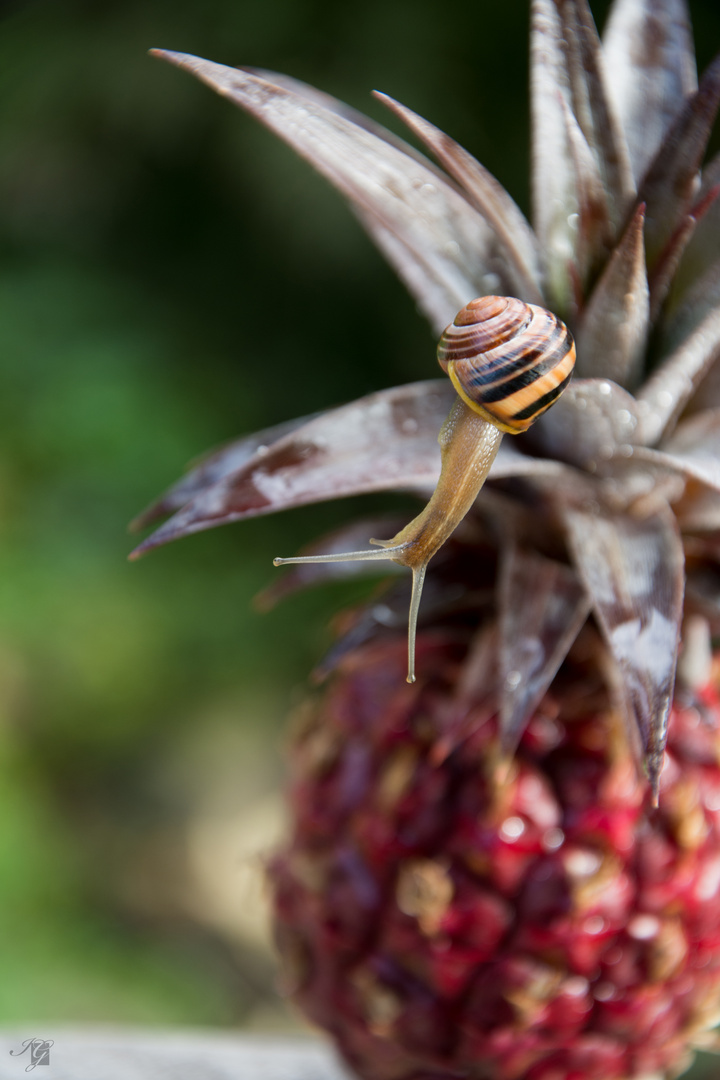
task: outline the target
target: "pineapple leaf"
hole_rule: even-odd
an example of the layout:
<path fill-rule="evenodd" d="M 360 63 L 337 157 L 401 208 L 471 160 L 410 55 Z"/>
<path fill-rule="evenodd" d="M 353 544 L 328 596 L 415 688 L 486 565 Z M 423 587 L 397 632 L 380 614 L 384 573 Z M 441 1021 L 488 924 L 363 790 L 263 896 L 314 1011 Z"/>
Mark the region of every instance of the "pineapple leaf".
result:
<path fill-rule="evenodd" d="M 422 258 L 391 229 L 382 224 L 374 213 L 364 211 L 353 205 L 351 209 L 384 257 L 417 302 L 419 308 L 428 320 L 435 335 L 439 336 L 454 316 L 449 314 L 457 292 L 456 287 L 445 282 L 436 272 L 431 259 Z"/>
<path fill-rule="evenodd" d="M 703 228 L 695 232 L 683 256 L 680 272 L 683 281 L 694 281 L 703 276 L 708 269 L 720 260 L 720 198 L 716 195 L 720 184 L 720 152 L 703 168 L 701 189 L 697 201 L 701 202 L 715 191 L 715 196 L 708 207 L 703 219 Z"/>
<path fill-rule="evenodd" d="M 653 267 L 685 216 L 699 186 L 699 172 L 720 102 L 720 54 L 704 72 L 698 90 L 686 101 L 669 128 L 657 153 L 640 185 L 638 197 L 647 203 L 646 224 L 646 251 L 649 269 Z"/>
<path fill-rule="evenodd" d="M 564 99 L 561 99 L 566 128 L 567 143 L 573 166 L 577 207 L 577 221 L 573 227 L 575 248 L 575 289 L 580 291 L 576 298 L 576 306 L 580 309 L 588 282 L 605 262 L 611 249 L 613 229 L 605 189 L 596 160 L 578 123 Z"/>
<path fill-rule="evenodd" d="M 632 388 L 639 381 L 649 324 L 649 293 L 645 265 L 643 236 L 644 208 L 642 203 L 637 209 L 607 265 L 589 300 L 577 340 L 576 376 L 606 377 L 623 386 Z"/>
<path fill-rule="evenodd" d="M 134 558 L 159 545 L 211 527 L 296 506 L 333 499 L 347 495 L 389 489 L 426 490 L 436 485 L 440 470 L 438 434 L 455 395 L 451 385 L 445 380 L 435 380 L 382 391 L 325 413 L 284 436 L 268 447 L 262 447 L 237 471 L 223 475 L 219 481 L 203 490 L 131 554 Z"/>
<path fill-rule="evenodd" d="M 425 496 L 433 491 L 440 474 L 439 433 L 455 396 L 450 382 L 442 378 L 381 391 L 296 424 L 280 425 L 219 450 L 137 518 L 138 528 L 180 505 L 181 509 L 133 551 L 129 557 L 134 560 L 157 547 L 190 534 L 243 519 L 346 496 L 384 490 L 408 490 Z M 529 477 L 543 479 L 555 485 L 570 471 L 557 461 L 538 459 L 520 452 L 505 439 L 493 464 L 491 478 Z M 278 431 L 286 432 L 269 444 L 268 435 Z"/>
<path fill-rule="evenodd" d="M 396 243 L 383 248 L 385 255 L 400 254 L 405 280 L 409 282 L 406 261 L 409 253 L 418 263 L 412 282 L 416 300 L 434 322 L 445 326 L 471 297 L 508 288 L 510 276 L 493 231 L 460 191 L 431 163 L 384 129 L 332 98 L 284 76 L 232 68 L 184 54 L 155 50 L 154 54 L 192 73 L 232 102 L 252 114 L 305 158 L 347 198 L 364 224 L 372 223 L 371 236 L 390 235 Z M 446 310 L 442 320 L 438 319 L 438 288 L 446 297 Z"/>
<path fill-rule="evenodd" d="M 499 582 L 500 681 L 500 714 L 501 748 L 508 757 L 513 754 L 526 723 L 546 691 L 589 614 L 590 602 L 586 591 L 574 571 L 567 566 L 513 546 L 505 550 Z"/>
<path fill-rule="evenodd" d="M 577 288 L 574 260 L 578 203 L 573 162 L 568 142 L 565 105 L 570 106 L 570 87 L 564 56 L 563 30 L 553 0 L 532 0 L 531 45 L 532 167 L 533 221 L 539 248 L 545 263 L 545 291 L 558 312 L 566 318 L 573 309 Z"/>
<path fill-rule="evenodd" d="M 621 387 L 607 379 L 589 379 L 575 378 L 554 406 L 550 416 L 541 418 L 524 437 L 544 454 L 594 472 L 601 470 L 604 462 L 609 462 L 616 452 L 627 453 L 623 448 L 631 446 L 638 441 L 640 428 L 635 398 Z"/>
<path fill-rule="evenodd" d="M 700 324 L 643 385 L 637 396 L 639 414 L 641 421 L 641 442 L 647 445 L 655 445 L 664 433 L 668 432 L 709 371 L 720 350 L 720 307 L 710 310 Z"/>
<path fill-rule="evenodd" d="M 703 485 L 689 485 L 686 489 L 681 502 L 674 507 L 682 529 L 695 532 L 720 534 L 720 494 Z M 696 565 L 688 564 L 687 583 L 693 581 L 698 569 Z M 720 602 L 714 607 L 715 630 L 720 629 Z M 720 573 L 715 569 L 712 575 L 720 582 Z M 717 563 L 717 556 L 713 555 L 712 563 Z M 694 544 L 686 540 L 689 548 Z"/>
<path fill-rule="evenodd" d="M 720 408 L 704 410 L 679 424 L 671 437 L 665 442 L 660 450 L 638 448 L 635 455 L 640 459 L 681 472 L 685 477 L 697 480 L 716 491 L 720 491 Z"/>
<path fill-rule="evenodd" d="M 585 0 L 557 0 L 567 49 L 567 63 L 572 93 L 573 110 L 584 136 L 594 155 L 601 173 L 615 229 L 620 228 L 635 192 L 628 150 L 621 127 L 608 100 L 601 45 L 591 12 Z"/>
<path fill-rule="evenodd" d="M 706 192 L 701 191 L 695 203 L 681 219 L 674 233 L 669 239 L 654 267 L 649 280 L 650 296 L 650 323 L 654 324 L 673 283 L 675 275 L 685 250 L 695 233 L 699 221 L 703 218 L 716 202 L 720 193 L 720 183 Z M 699 312 L 696 307 L 693 317 L 698 318 Z"/>
<path fill-rule="evenodd" d="M 686 0 L 615 0 L 603 36 L 603 50 L 607 74 L 608 91 L 624 130 L 636 182 L 641 180 L 662 142 L 666 132 L 686 97 L 696 89 L 697 79 L 693 42 Z"/>
<path fill-rule="evenodd" d="M 683 295 L 682 299 L 673 310 L 662 332 L 662 341 L 664 349 L 670 353 L 688 339 L 705 317 L 720 306 L 720 258 L 715 264 L 710 266 L 705 272 Z M 693 406 L 697 402 L 702 408 L 702 402 L 707 396 L 707 385 L 711 382 L 715 369 L 701 387 L 699 393 L 693 401 Z M 709 405 L 717 404 L 720 400 L 717 394 L 709 399 Z"/>
<path fill-rule="evenodd" d="M 665 505 L 657 505 L 642 512 L 613 511 L 606 507 L 601 514 L 568 506 L 564 512 L 568 541 L 575 564 L 590 595 L 597 620 L 616 665 L 629 719 L 637 725 L 644 747 L 649 777 L 656 795 L 666 737 L 668 715 L 673 690 L 682 613 L 684 581 L 684 549 L 674 516 Z"/>
<path fill-rule="evenodd" d="M 472 203 L 494 229 L 505 250 L 518 296 L 530 303 L 543 304 L 543 299 L 539 282 L 539 262 L 535 237 L 527 221 L 515 202 L 498 182 L 473 156 L 446 134 L 417 114 L 385 94 L 375 92 L 375 96 L 406 123 L 409 128 L 422 140 L 444 168 L 464 190 Z"/>
<path fill-rule="evenodd" d="M 201 456 L 185 475 L 131 522 L 129 528 L 130 532 L 137 532 L 178 509 L 225 477 L 239 470 L 259 452 L 265 448 L 314 418 L 317 413 L 282 423 L 232 441 Z"/>

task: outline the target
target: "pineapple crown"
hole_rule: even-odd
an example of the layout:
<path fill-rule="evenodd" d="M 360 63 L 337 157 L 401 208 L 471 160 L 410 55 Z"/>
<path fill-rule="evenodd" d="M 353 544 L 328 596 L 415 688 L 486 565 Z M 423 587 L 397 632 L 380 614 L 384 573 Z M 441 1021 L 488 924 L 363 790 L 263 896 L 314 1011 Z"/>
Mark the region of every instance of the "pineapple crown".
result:
<path fill-rule="evenodd" d="M 576 377 L 559 402 L 527 433 L 501 446 L 489 480 L 515 483 L 555 523 L 564 551 L 534 552 L 519 513 L 503 550 L 499 598 L 501 730 L 506 748 L 511 748 L 591 611 L 606 645 L 613 682 L 657 791 L 685 606 L 716 626 L 720 612 L 716 565 L 720 514 L 720 178 L 720 156 L 703 164 L 720 99 L 720 55 L 697 80 L 689 16 L 684 0 L 615 0 L 601 43 L 586 0 L 532 0 L 531 41 L 533 228 L 507 192 L 469 153 L 431 123 L 382 93 L 377 96 L 431 152 L 441 167 L 349 107 L 291 78 L 251 69 L 234 69 L 188 55 L 156 50 L 153 54 L 187 70 L 276 132 L 340 191 L 438 333 L 473 296 L 503 292 L 552 309 L 568 323 L 577 341 Z M 435 380 L 384 390 L 318 416 L 294 420 L 235 442 L 210 455 L 135 520 L 138 528 L 173 515 L 134 551 L 133 557 L 195 531 L 307 503 L 373 490 L 401 489 L 423 494 L 434 487 L 441 469 L 436 435 L 454 395 L 449 381 Z M 367 528 L 356 525 L 313 550 L 340 550 Z M 335 564 L 294 570 L 298 586 L 339 568 Z"/>

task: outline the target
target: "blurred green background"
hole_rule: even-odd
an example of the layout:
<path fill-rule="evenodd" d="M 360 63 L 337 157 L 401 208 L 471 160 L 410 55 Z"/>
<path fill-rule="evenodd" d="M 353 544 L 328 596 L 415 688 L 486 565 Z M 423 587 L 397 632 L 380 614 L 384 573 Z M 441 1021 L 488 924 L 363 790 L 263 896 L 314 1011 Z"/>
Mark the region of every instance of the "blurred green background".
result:
<path fill-rule="evenodd" d="M 525 1 L 337 0 L 135 0 L 62 3 L 37 1 L 0 6 L 0 937 L 3 963 L 0 1021 L 100 1021 L 239 1025 L 269 1029 L 294 1022 L 277 1002 L 262 912 L 261 860 L 279 830 L 283 719 L 330 640 L 330 616 L 367 587 L 333 585 L 259 616 L 251 597 L 272 579 L 271 556 L 288 553 L 362 508 L 356 503 L 328 505 L 201 534 L 130 565 L 126 524 L 200 452 L 231 437 L 389 385 L 435 374 L 433 343 L 424 321 L 337 196 L 272 136 L 188 76 L 145 55 L 152 45 L 284 71 L 314 84 L 398 129 L 368 93 L 377 86 L 447 129 L 479 157 L 528 210 L 527 13 Z M 692 2 L 701 67 L 720 44 L 718 0 Z M 397 508 L 391 497 L 360 501 L 363 507 Z"/>

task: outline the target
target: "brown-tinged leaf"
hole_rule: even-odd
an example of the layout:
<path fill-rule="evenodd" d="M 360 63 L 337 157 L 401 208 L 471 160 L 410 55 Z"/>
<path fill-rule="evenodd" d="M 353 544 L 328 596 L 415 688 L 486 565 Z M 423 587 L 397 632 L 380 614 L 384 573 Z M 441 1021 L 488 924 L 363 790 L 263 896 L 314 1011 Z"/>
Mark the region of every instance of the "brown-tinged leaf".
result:
<path fill-rule="evenodd" d="M 644 207 L 640 204 L 605 269 L 589 300 L 577 337 L 576 376 L 606 377 L 625 387 L 633 388 L 640 378 L 649 324 L 649 293 L 645 265 L 643 237 Z"/>
<path fill-rule="evenodd" d="M 605 262 L 611 250 L 614 230 L 611 219 L 605 190 L 597 162 L 578 123 L 566 102 L 562 98 L 567 142 L 573 166 L 577 207 L 577 215 L 570 219 L 574 236 L 576 274 L 581 293 L 577 300 L 579 307 L 588 282 Z"/>
<path fill-rule="evenodd" d="M 193 498 L 226 476 L 241 469 L 254 456 L 262 456 L 274 442 L 313 419 L 314 415 L 299 418 L 276 425 L 251 435 L 242 437 L 205 454 L 196 461 L 185 475 L 132 521 L 129 527 L 131 532 L 137 532 L 185 505 Z"/>
<path fill-rule="evenodd" d="M 711 311 L 720 307 L 720 259 L 719 257 L 683 295 L 662 330 L 662 347 L 669 353 L 679 347 L 697 328 Z M 696 396 L 702 408 L 702 395 L 706 385 L 703 381 Z M 716 393 L 714 401 L 720 401 L 720 395 Z M 693 235 L 697 236 L 701 230 L 697 229 Z"/>
<path fill-rule="evenodd" d="M 720 308 L 715 308 L 708 313 L 701 323 L 689 336 L 661 365 L 650 377 L 637 394 L 637 404 L 641 430 L 640 442 L 648 446 L 656 445 L 664 434 L 668 434 L 687 403 L 701 384 L 720 352 Z"/>
<path fill-rule="evenodd" d="M 686 477 L 693 478 L 716 491 L 720 491 L 720 407 L 696 414 L 678 425 L 670 438 L 658 450 L 638 448 L 635 455 L 638 460 L 644 460 L 680 472 Z"/>
<path fill-rule="evenodd" d="M 602 50 L 593 18 L 586 0 L 557 0 L 563 28 L 567 51 L 567 64 L 571 88 L 574 114 L 594 156 L 602 178 L 612 220 L 616 231 L 622 225 L 635 191 L 628 150 L 623 131 L 608 97 Z"/>
<path fill-rule="evenodd" d="M 467 151 L 449 136 L 414 112 L 386 94 L 375 92 L 375 96 L 402 120 L 425 144 L 445 169 L 460 185 L 472 203 L 494 229 L 505 252 L 513 282 L 513 294 L 529 303 L 542 304 L 543 299 L 539 278 L 539 262 L 536 241 L 529 224 L 515 202 L 497 180 Z"/>
<path fill-rule="evenodd" d="M 418 304 L 418 308 L 427 318 L 436 337 L 440 335 L 466 301 L 460 302 L 458 283 L 447 280 L 439 280 L 432 265 L 421 258 L 392 231 L 378 222 L 374 213 L 367 214 L 356 207 L 351 208 L 380 251 Z M 501 274 L 494 272 L 492 260 L 488 257 L 488 272 L 478 291 L 481 296 L 503 291 Z"/>
<path fill-rule="evenodd" d="M 231 468 L 234 444 L 229 447 L 227 461 L 219 454 L 218 477 L 213 483 L 203 484 L 202 465 L 194 481 L 191 472 L 189 487 L 195 485 L 196 494 L 183 502 L 182 508 L 130 554 L 134 559 L 165 543 L 205 529 L 306 504 L 379 490 L 407 490 L 426 498 L 434 490 L 440 473 L 439 432 L 455 397 L 451 382 L 442 378 L 381 391 L 315 417 L 300 426 L 290 425 L 288 433 L 267 446 L 263 441 L 238 468 Z M 536 459 L 519 451 L 505 439 L 493 464 L 490 480 L 518 477 L 538 478 L 557 484 L 569 470 L 557 461 Z M 173 489 L 139 519 L 146 523 L 160 513 L 159 507 L 170 507 Z M 240 440 L 241 454 L 246 440 Z"/>
<path fill-rule="evenodd" d="M 649 777 L 656 794 L 666 738 L 668 714 L 673 692 L 682 610 L 684 578 L 683 546 L 674 516 L 666 506 L 658 504 L 643 511 L 597 512 L 568 506 L 564 511 L 568 540 L 573 560 L 590 595 L 597 620 L 618 670 L 630 720 L 637 725 L 644 746 Z"/>
<path fill-rule="evenodd" d="M 700 168 L 720 102 L 720 54 L 704 71 L 698 90 L 686 101 L 670 126 L 638 189 L 638 198 L 647 203 L 645 239 L 648 269 L 653 267 L 695 200 L 700 186 Z"/>
<path fill-rule="evenodd" d="M 545 479 L 554 483 L 558 483 L 565 479 L 572 470 L 563 465 L 560 461 L 535 457 L 530 453 L 525 453 L 517 447 L 521 445 L 529 446 L 527 433 L 520 438 L 510 437 L 503 440 L 490 472 L 489 480 L 499 480 L 517 477 Z"/>
<path fill-rule="evenodd" d="M 720 494 L 702 484 L 688 484 L 681 499 L 673 503 L 673 510 L 679 523 L 682 532 L 707 532 L 720 536 Z"/>
<path fill-rule="evenodd" d="M 615 0 L 603 36 L 603 50 L 606 68 L 608 92 L 623 126 L 636 182 L 641 180 L 658 149 L 669 126 L 682 105 L 685 97 L 696 89 L 697 77 L 689 15 L 685 0 Z"/>
<path fill-rule="evenodd" d="M 241 469 L 226 476 L 202 492 L 139 546 L 131 557 L 136 557 L 164 543 L 212 527 L 297 506 L 365 492 L 394 489 L 424 490 L 435 485 L 440 469 L 439 431 L 455 396 L 448 380 L 433 380 L 379 392 L 327 412 L 280 439 L 263 453 L 256 453 Z"/>
<path fill-rule="evenodd" d="M 709 268 L 717 263 L 720 258 L 720 198 L 715 197 L 703 218 L 702 228 L 695 232 L 684 253 L 679 273 L 681 283 L 693 282 L 702 277 Z M 701 202 L 720 186 L 720 152 L 703 168 L 701 186 L 697 201 Z"/>
<path fill-rule="evenodd" d="M 496 236 L 479 213 L 447 178 L 427 160 L 379 126 L 335 100 L 287 77 L 228 67 L 185 54 L 156 50 L 152 53 L 190 72 L 266 125 L 305 158 L 347 198 L 364 224 L 372 223 L 371 235 L 389 233 L 422 267 L 414 278 L 416 300 L 434 321 L 437 317 L 437 288 L 449 296 L 447 322 L 453 318 L 457 310 L 482 291 L 482 280 L 501 263 Z M 430 296 L 425 293 L 426 280 L 429 276 Z"/>
<path fill-rule="evenodd" d="M 531 11 L 532 192 L 533 196 L 533 221 L 545 272 L 543 286 L 551 304 L 564 318 L 572 314 L 575 298 L 574 261 L 578 207 L 574 167 L 568 141 L 565 106 L 571 105 L 569 81 L 564 56 L 563 30 L 553 0 L 533 0 Z"/>
<path fill-rule="evenodd" d="M 625 447 L 629 457 L 630 448 L 638 439 L 639 428 L 635 398 L 621 387 L 607 379 L 574 379 L 546 416 L 540 419 L 527 433 L 526 439 L 544 455 L 575 465 L 590 472 L 603 472 L 603 466 Z"/>
<path fill-rule="evenodd" d="M 501 670 L 500 721 L 502 750 L 509 755 L 513 753 L 528 720 L 546 691 L 585 621 L 591 607 L 586 590 L 570 567 L 513 546 L 506 549 L 502 564 L 499 585 L 500 666 Z"/>
<path fill-rule="evenodd" d="M 684 252 L 696 231 L 698 224 L 717 200 L 720 190 L 719 184 L 706 194 L 702 195 L 681 219 L 675 231 L 668 240 L 656 261 L 649 279 L 650 299 L 650 322 L 654 325 L 672 285 Z M 707 307 L 700 313 L 696 305 L 693 313 L 696 322 L 707 311 Z"/>

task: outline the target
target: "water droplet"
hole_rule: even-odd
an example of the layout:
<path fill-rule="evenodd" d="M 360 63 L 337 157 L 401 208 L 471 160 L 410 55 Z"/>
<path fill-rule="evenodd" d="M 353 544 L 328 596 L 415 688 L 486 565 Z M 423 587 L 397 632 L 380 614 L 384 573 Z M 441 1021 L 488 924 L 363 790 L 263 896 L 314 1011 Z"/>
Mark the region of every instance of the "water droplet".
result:
<path fill-rule="evenodd" d="M 542 837 L 542 846 L 547 851 L 555 851 L 561 847 L 565 839 L 565 835 L 562 829 L 554 827 L 546 830 Z"/>
<path fill-rule="evenodd" d="M 628 934 L 636 940 L 641 941 L 649 940 L 657 936 L 660 930 L 661 926 L 659 919 L 655 916 L 647 914 L 640 914 L 633 917 L 629 923 L 627 929 Z"/>
<path fill-rule="evenodd" d="M 576 878 L 587 878 L 597 872 L 601 865 L 602 859 L 600 854 L 589 849 L 581 848 L 576 848 L 566 853 L 564 863 L 567 873 Z"/>
<path fill-rule="evenodd" d="M 597 1001 L 608 1001 L 615 997 L 615 989 L 611 983 L 607 982 L 601 982 L 593 989 L 593 995 Z"/>
<path fill-rule="evenodd" d="M 562 992 L 568 996 L 577 998 L 586 995 L 589 990 L 589 983 L 587 979 L 579 975 L 575 975 L 564 980 L 561 986 Z"/>
<path fill-rule="evenodd" d="M 716 811 L 720 810 L 720 790 L 716 790 L 707 792 L 706 792 L 703 798 L 703 802 L 706 808 L 711 811 Z"/>
<path fill-rule="evenodd" d="M 500 833 L 504 840 L 511 843 L 518 839 L 525 832 L 525 823 L 520 817 L 514 816 L 504 820 L 500 827 Z"/>

